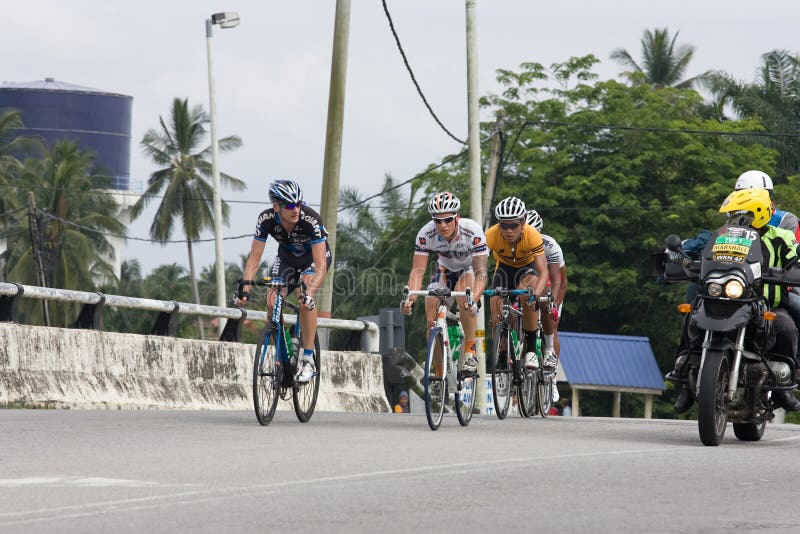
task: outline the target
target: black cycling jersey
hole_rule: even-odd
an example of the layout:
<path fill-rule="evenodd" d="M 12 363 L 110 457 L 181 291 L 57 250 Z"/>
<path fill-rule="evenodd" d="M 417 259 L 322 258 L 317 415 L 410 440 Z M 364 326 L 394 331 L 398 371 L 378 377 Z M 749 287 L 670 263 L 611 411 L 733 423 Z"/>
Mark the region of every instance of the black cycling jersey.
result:
<path fill-rule="evenodd" d="M 281 224 L 279 214 L 272 208 L 262 211 L 258 218 L 254 238 L 260 241 L 266 241 L 269 236 L 273 237 L 279 244 L 279 249 L 287 250 L 296 256 L 301 256 L 310 252 L 312 245 L 326 241 L 328 233 L 325 229 L 320 215 L 316 211 L 304 205 L 300 211 L 300 218 L 291 231 L 287 232 Z"/>

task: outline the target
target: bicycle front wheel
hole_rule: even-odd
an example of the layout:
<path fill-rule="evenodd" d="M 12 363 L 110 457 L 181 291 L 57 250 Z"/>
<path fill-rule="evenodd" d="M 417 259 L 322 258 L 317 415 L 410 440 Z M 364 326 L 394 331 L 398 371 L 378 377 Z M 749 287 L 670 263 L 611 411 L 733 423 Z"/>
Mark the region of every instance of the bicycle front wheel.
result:
<path fill-rule="evenodd" d="M 505 419 L 508 412 L 512 396 L 513 374 L 512 362 L 514 350 L 508 324 L 501 324 L 494 328 L 493 343 L 494 364 L 492 372 L 492 378 L 493 398 L 496 414 L 499 419 Z"/>
<path fill-rule="evenodd" d="M 273 324 L 265 328 L 260 337 L 255 354 L 253 373 L 253 399 L 256 416 L 259 423 L 264 426 L 270 423 L 275 413 L 279 394 L 281 373 L 282 369 L 278 362 L 278 339 Z"/>
<path fill-rule="evenodd" d="M 552 371 L 543 371 L 537 389 L 537 405 L 539 413 L 545 419 L 549 414 L 550 409 L 552 405 L 553 391 L 553 385 L 555 377 L 555 373 Z"/>
<path fill-rule="evenodd" d="M 441 328 L 433 328 L 428 343 L 424 379 L 425 401 L 426 414 L 429 426 L 434 431 L 438 429 L 442 421 L 447 395 L 447 389 L 443 332 Z"/>
<path fill-rule="evenodd" d="M 320 346 L 318 336 L 315 336 L 315 353 L 314 360 L 316 371 L 311 379 L 307 382 L 302 383 L 295 381 L 293 385 L 293 403 L 295 412 L 299 421 L 304 423 L 309 421 L 314 412 L 318 396 L 321 371 L 321 363 Z"/>
<path fill-rule="evenodd" d="M 459 422 L 462 426 L 467 426 L 472 419 L 477 389 L 478 373 L 470 373 L 461 375 L 454 398 L 456 414 Z"/>
<path fill-rule="evenodd" d="M 521 417 L 530 417 L 535 415 L 538 384 L 537 372 L 534 370 L 527 369 L 520 365 L 520 383 L 518 387 L 518 400 Z"/>

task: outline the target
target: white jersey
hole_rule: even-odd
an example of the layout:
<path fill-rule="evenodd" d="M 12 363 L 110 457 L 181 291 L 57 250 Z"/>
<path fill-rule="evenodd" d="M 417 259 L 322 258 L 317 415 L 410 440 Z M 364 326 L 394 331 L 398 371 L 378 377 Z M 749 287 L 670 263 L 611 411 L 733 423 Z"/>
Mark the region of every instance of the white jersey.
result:
<path fill-rule="evenodd" d="M 424 255 L 434 252 L 438 254 L 438 264 L 451 271 L 461 271 L 472 266 L 473 256 L 488 256 L 488 250 L 484 233 L 481 226 L 473 220 L 466 218 L 460 218 L 455 236 L 450 242 L 443 238 L 436 230 L 434 221 L 430 221 L 418 232 L 415 242 L 415 254 Z"/>
<path fill-rule="evenodd" d="M 555 239 L 542 233 L 547 264 L 557 264 L 559 268 L 565 266 L 565 262 L 562 249 Z"/>

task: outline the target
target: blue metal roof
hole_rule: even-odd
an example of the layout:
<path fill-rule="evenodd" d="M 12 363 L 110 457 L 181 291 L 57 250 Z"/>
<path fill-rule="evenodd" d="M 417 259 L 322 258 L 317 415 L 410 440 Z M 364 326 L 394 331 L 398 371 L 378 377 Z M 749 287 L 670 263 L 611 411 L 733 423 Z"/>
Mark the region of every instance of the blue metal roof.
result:
<path fill-rule="evenodd" d="M 561 346 L 560 355 L 560 362 L 569 383 L 576 385 L 613 386 L 629 388 L 658 389 L 666 390 L 662 375 L 647 337 L 559 332 L 558 334 Z"/>

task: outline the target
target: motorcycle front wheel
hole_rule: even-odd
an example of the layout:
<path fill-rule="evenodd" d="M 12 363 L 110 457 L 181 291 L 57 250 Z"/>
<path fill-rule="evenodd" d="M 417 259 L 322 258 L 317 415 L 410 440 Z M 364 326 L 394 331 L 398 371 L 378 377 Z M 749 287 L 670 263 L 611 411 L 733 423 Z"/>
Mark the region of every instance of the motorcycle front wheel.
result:
<path fill-rule="evenodd" d="M 729 357 L 727 351 L 712 350 L 708 349 L 702 367 L 702 374 L 699 378 L 700 388 L 697 400 L 698 404 L 698 426 L 700 438 L 703 444 L 707 446 L 717 446 L 722 440 L 726 431 L 729 402 L 727 396 L 730 368 Z"/>

